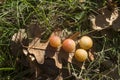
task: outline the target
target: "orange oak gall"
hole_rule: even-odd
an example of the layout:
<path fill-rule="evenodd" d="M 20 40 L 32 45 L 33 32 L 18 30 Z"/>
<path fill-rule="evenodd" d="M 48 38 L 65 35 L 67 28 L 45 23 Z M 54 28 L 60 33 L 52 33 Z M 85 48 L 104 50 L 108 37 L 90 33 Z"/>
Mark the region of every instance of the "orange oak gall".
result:
<path fill-rule="evenodd" d="M 61 45 L 61 41 L 60 37 L 59 37 L 55 35 L 54 35 L 50 37 L 49 42 L 51 46 L 56 48 L 60 46 Z"/>
<path fill-rule="evenodd" d="M 81 48 L 86 50 L 90 49 L 93 45 L 93 40 L 88 36 L 84 36 L 80 38 L 82 39 L 79 40 L 79 44 Z"/>
<path fill-rule="evenodd" d="M 67 52 L 73 52 L 75 49 L 76 45 L 74 41 L 75 40 L 69 39 L 67 39 L 63 41 L 62 48 Z"/>
<path fill-rule="evenodd" d="M 88 57 L 88 54 L 86 50 L 82 49 L 78 49 L 76 50 L 74 55 L 76 60 L 80 62 L 84 62 Z"/>

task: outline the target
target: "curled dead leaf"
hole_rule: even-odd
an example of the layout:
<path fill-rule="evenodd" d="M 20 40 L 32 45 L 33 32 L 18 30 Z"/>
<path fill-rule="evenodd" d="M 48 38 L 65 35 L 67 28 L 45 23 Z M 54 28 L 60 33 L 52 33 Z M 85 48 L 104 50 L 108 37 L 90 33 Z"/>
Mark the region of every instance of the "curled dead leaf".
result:
<path fill-rule="evenodd" d="M 92 28 L 95 30 L 101 30 L 107 27 L 109 27 L 113 25 L 114 23 L 115 25 L 114 20 L 115 22 L 118 18 L 119 17 L 119 13 L 117 8 L 112 9 L 114 10 L 109 10 L 108 8 L 104 8 L 101 10 L 101 14 L 93 15 L 94 14 L 90 15 L 90 20 L 92 24 Z"/>
<path fill-rule="evenodd" d="M 101 30 L 103 29 L 99 26 L 97 26 L 95 20 L 96 22 L 96 18 L 95 15 L 90 15 L 90 20 L 92 23 L 92 28 L 95 30 Z"/>

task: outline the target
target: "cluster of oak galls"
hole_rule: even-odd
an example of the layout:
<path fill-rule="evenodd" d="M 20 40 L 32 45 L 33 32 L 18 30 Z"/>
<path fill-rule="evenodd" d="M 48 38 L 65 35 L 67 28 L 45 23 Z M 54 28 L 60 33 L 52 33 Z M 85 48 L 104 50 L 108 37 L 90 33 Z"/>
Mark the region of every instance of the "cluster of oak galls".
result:
<path fill-rule="evenodd" d="M 62 47 L 64 51 L 68 52 L 69 53 L 70 53 L 74 52 L 74 56 L 76 60 L 80 62 L 84 62 L 88 57 L 88 55 L 87 50 L 91 48 L 93 45 L 93 40 L 88 36 L 82 36 L 78 41 L 79 47 L 80 45 L 79 49 L 76 49 L 76 44 L 74 40 L 69 38 L 62 41 L 60 37 L 56 35 L 54 35 L 50 37 L 49 40 L 50 45 L 55 48 Z"/>

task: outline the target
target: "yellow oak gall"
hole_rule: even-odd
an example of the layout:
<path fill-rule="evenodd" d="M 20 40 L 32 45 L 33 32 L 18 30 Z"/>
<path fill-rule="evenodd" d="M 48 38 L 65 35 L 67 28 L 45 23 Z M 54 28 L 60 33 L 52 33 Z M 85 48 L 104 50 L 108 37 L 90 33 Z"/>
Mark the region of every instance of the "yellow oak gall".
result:
<path fill-rule="evenodd" d="M 82 49 L 78 49 L 76 50 L 74 55 L 76 60 L 80 62 L 84 62 L 88 57 L 88 54 L 86 50 Z"/>
<path fill-rule="evenodd" d="M 80 38 L 82 39 L 79 40 L 79 44 L 81 48 L 86 50 L 90 49 L 93 45 L 93 40 L 88 36 L 84 36 Z"/>

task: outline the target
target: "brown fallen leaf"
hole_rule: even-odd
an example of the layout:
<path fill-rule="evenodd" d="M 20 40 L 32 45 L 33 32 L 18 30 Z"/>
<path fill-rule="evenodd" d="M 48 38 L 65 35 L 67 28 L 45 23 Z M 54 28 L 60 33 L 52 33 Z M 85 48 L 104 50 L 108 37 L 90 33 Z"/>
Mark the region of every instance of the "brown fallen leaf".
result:
<path fill-rule="evenodd" d="M 23 45 L 25 44 L 21 43 L 24 48 L 27 48 L 28 54 L 27 54 L 25 50 L 23 50 L 25 55 L 27 56 L 28 55 L 30 57 L 29 55 L 33 55 L 36 60 L 39 64 L 43 64 L 44 61 L 45 49 L 47 47 L 47 43 L 43 43 L 39 42 L 42 40 L 40 38 L 41 36 L 44 32 L 44 28 L 41 28 L 37 22 L 33 24 L 32 22 L 31 24 L 27 26 L 27 30 L 25 31 L 27 31 L 27 35 L 29 39 L 28 41 L 30 42 L 27 44 L 29 46 L 25 46 Z M 33 60 L 34 60 L 32 56 L 31 58 Z"/>
<path fill-rule="evenodd" d="M 34 39 L 30 42 L 28 47 L 25 47 L 29 49 L 27 50 L 29 54 L 34 56 L 34 58 L 30 56 L 29 56 L 33 62 L 36 58 L 36 60 L 39 64 L 43 64 L 44 62 L 44 58 L 50 58 L 54 59 L 55 63 L 56 66 L 61 69 L 62 67 L 63 62 L 62 64 L 63 60 L 64 61 L 72 63 L 75 63 L 71 61 L 73 61 L 73 59 L 74 53 L 68 53 L 63 50 L 62 47 L 56 48 L 51 47 L 49 43 L 49 41 L 45 42 L 46 43 L 40 42 L 40 38 L 38 37 L 34 37 L 36 38 L 32 38 Z M 70 35 L 62 36 L 64 35 L 62 31 L 56 31 L 52 33 L 51 36 L 56 35 L 57 35 L 63 38 L 64 36 L 64 38 L 69 36 Z M 78 36 L 79 32 L 76 33 L 72 35 L 71 34 L 71 38 L 76 38 Z M 26 51 L 23 50 L 26 55 L 27 55 Z"/>
<path fill-rule="evenodd" d="M 112 26 L 114 21 L 116 21 L 119 15 L 118 10 L 119 9 L 115 8 L 112 10 L 107 9 L 109 8 L 104 8 L 101 10 L 101 14 L 93 15 L 95 14 L 91 15 L 90 16 L 90 20 L 92 24 L 92 28 L 95 30 L 101 30 L 107 27 L 108 27 Z"/>
<path fill-rule="evenodd" d="M 48 44 L 49 43 L 40 43 L 40 38 L 37 38 L 33 39 L 33 40 L 30 44 L 29 42 L 28 50 L 29 54 L 30 54 L 34 55 L 36 59 L 39 64 L 43 64 L 44 62 L 44 60 L 45 50 Z M 44 50 L 41 50 L 42 49 Z"/>

